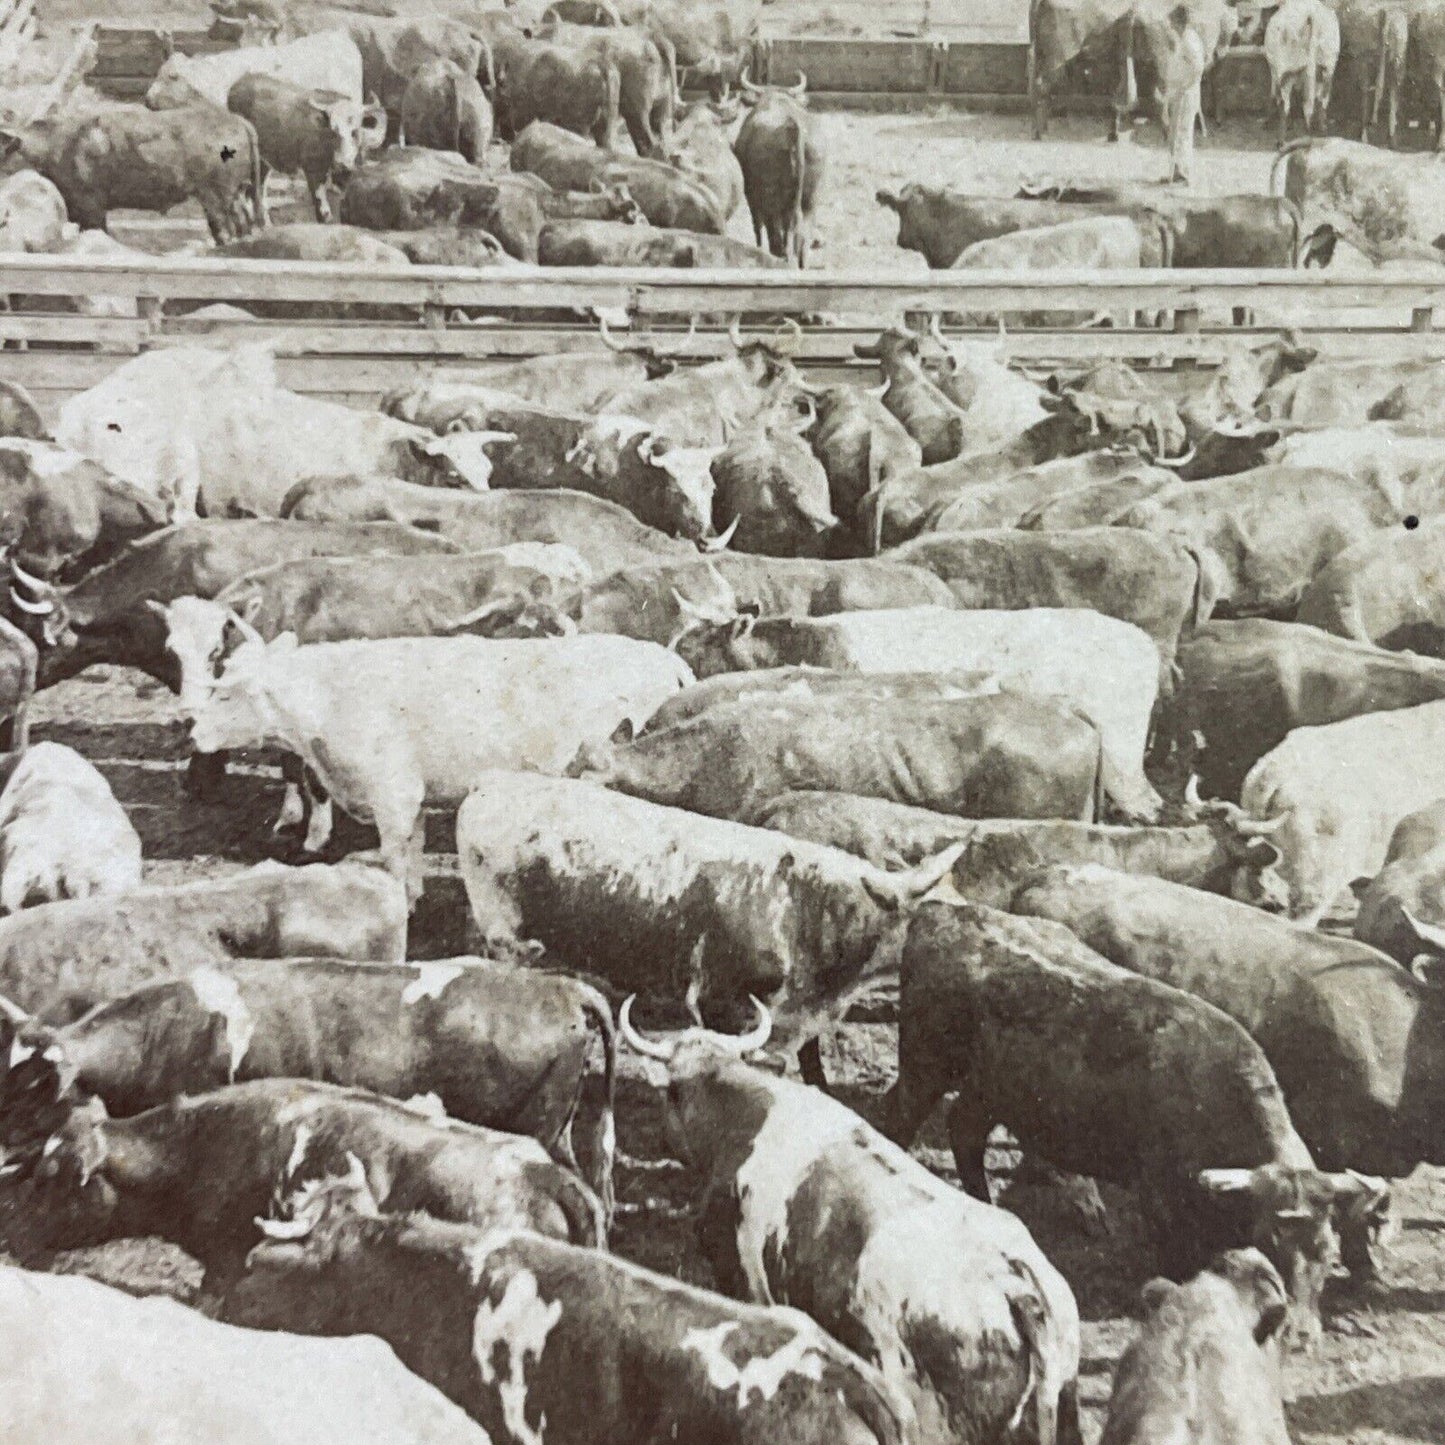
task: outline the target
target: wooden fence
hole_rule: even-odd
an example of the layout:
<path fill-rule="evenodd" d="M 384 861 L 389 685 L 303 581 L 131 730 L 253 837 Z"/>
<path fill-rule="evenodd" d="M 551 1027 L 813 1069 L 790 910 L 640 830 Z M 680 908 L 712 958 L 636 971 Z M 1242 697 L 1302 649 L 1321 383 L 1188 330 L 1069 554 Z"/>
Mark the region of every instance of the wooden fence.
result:
<path fill-rule="evenodd" d="M 158 346 L 265 341 L 276 349 L 284 383 L 315 394 L 368 398 L 415 376 L 419 366 L 478 369 L 494 361 L 603 345 L 594 317 L 605 313 L 622 335 L 628 327 L 685 360 L 727 355 L 729 317 L 771 333 L 789 316 L 799 321 L 798 358 L 814 375 L 872 374 L 853 348 L 904 317 L 1045 313 L 1149 315 L 1160 325 L 1010 327 L 1001 345 L 1018 362 L 1077 362 L 1113 356 L 1149 364 L 1216 364 L 1228 346 L 1278 330 L 1272 319 L 1287 315 L 1327 355 L 1364 358 L 1445 357 L 1445 333 L 1433 330 L 1436 309 L 1445 317 L 1445 268 L 1322 279 L 1317 272 L 1231 270 L 1031 273 L 935 272 L 913 277 L 874 271 L 854 273 L 599 269 L 396 267 L 166 257 L 149 261 L 11 255 L 0 259 L 0 286 L 17 308 L 0 315 L 0 375 L 52 401 L 92 384 L 127 356 Z M 195 315 L 196 308 L 223 302 L 266 317 L 214 319 Z M 1259 318 L 1243 328 L 1226 324 L 1237 307 Z M 78 303 L 129 313 L 103 316 L 76 314 Z"/>

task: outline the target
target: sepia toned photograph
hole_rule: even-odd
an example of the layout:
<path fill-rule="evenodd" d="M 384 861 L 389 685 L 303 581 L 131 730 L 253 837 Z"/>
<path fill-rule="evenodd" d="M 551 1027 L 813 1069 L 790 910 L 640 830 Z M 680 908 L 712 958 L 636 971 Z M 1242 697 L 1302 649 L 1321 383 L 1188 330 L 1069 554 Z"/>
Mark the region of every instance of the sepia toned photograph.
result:
<path fill-rule="evenodd" d="M 1445 0 L 0 0 L 0 1445 L 1445 1445 Z"/>

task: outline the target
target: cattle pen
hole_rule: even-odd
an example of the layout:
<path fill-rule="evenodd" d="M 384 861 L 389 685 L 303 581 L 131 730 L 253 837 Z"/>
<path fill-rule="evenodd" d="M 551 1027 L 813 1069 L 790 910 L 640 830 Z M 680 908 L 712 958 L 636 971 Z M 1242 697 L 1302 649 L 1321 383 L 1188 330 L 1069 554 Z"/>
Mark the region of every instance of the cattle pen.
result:
<path fill-rule="evenodd" d="M 1326 279 L 1314 272 L 1272 270 L 1146 270 L 1118 272 L 934 272 L 919 278 L 878 271 L 779 272 L 595 268 L 385 267 L 184 257 L 73 259 L 47 255 L 0 259 L 0 288 L 11 297 L 11 310 L 0 316 L 0 379 L 21 383 L 46 407 L 98 382 L 126 356 L 160 346 L 265 343 L 275 351 L 282 383 L 304 393 L 365 402 L 414 377 L 417 366 L 478 370 L 487 364 L 605 345 L 596 317 L 611 321 L 613 345 L 636 346 L 642 338 L 685 364 L 728 354 L 730 322 L 740 317 L 755 335 L 796 327 L 796 358 L 809 375 L 866 380 L 876 363 L 859 359 L 854 348 L 901 319 L 939 317 L 956 334 L 990 336 L 1019 364 L 1078 363 L 1109 357 L 1161 366 L 1214 366 L 1230 346 L 1275 334 L 1306 315 L 1300 330 L 1325 356 L 1365 360 L 1431 359 L 1441 351 L 1434 315 L 1445 308 L 1445 270 L 1434 267 Z M 1017 325 L 1016 316 L 1069 314 L 1147 316 L 1151 325 Z M 957 318 L 1009 317 L 1002 336 L 994 324 L 959 328 Z M 203 311 L 219 305 L 235 308 L 219 316 Z"/>

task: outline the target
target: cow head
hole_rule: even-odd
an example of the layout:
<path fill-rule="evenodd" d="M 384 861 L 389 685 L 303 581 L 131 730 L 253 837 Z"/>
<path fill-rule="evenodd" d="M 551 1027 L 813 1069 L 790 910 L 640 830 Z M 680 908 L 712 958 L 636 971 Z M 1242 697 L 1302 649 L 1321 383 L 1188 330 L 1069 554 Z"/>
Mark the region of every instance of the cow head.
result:
<path fill-rule="evenodd" d="M 470 488 L 487 491 L 492 470 L 491 448 L 516 443 L 516 434 L 506 432 L 457 430 L 438 436 L 417 427 L 406 427 L 393 446 L 393 472 L 400 479 L 426 485 Z"/>
<path fill-rule="evenodd" d="M 153 110 L 165 110 L 181 108 L 203 102 L 205 98 L 188 77 L 189 62 L 186 56 L 172 54 L 164 63 L 146 92 L 144 98 L 146 106 Z"/>
<path fill-rule="evenodd" d="M 756 107 L 765 103 L 791 103 L 798 106 L 806 106 L 807 84 L 806 74 L 799 70 L 793 86 L 760 86 L 752 82 L 749 69 L 744 69 L 738 78 L 740 104 L 745 106 Z"/>
<path fill-rule="evenodd" d="M 50 437 L 36 404 L 25 389 L 16 382 L 0 381 L 0 436 L 21 438 L 29 440 L 42 441 Z"/>
<path fill-rule="evenodd" d="M 76 1069 L 55 1029 L 32 1018 L 8 1000 L 0 999 L 0 1066 L 5 1070 L 0 1085 L 0 1154 L 8 1161 L 14 1162 L 63 1125 L 75 1100 Z"/>
<path fill-rule="evenodd" d="M 741 1034 L 720 1033 L 697 1025 L 660 1039 L 643 1036 L 630 1021 L 635 996 L 628 996 L 618 1014 L 619 1039 L 639 1055 L 665 1064 L 668 1077 L 664 1127 L 670 1146 L 679 1157 L 695 1165 L 705 1165 L 701 1152 L 717 1142 L 716 1120 L 705 1116 L 709 1081 L 719 1071 L 763 1050 L 771 1036 L 772 1022 L 768 1008 L 754 996 L 748 996 L 757 1018 L 753 1028 Z"/>
<path fill-rule="evenodd" d="M 591 192 L 602 198 L 606 214 L 601 219 L 613 220 L 633 225 L 647 225 L 646 217 L 625 183 L 620 181 L 608 181 L 600 177 L 593 177 L 590 187 Z"/>
<path fill-rule="evenodd" d="M 1208 1266 L 1208 1272 L 1226 1280 L 1234 1290 L 1249 1322 L 1253 1338 L 1262 1348 L 1276 1339 L 1288 1320 L 1288 1292 L 1278 1270 L 1260 1250 L 1252 1247 L 1224 1251 L 1213 1258 Z"/>
<path fill-rule="evenodd" d="M 1248 1240 L 1276 1266 L 1292 1303 L 1291 1333 L 1311 1343 L 1322 1333 L 1320 1306 L 1326 1283 L 1342 1257 L 1342 1237 L 1348 1230 L 1353 1254 L 1368 1248 L 1372 1229 L 1377 1238 L 1381 1232 L 1376 1222 L 1388 1212 L 1390 1191 L 1387 1182 L 1352 1173 L 1332 1174 L 1309 1168 L 1272 1164 L 1252 1169 L 1205 1169 L 1198 1178 L 1202 1188 L 1225 1212 L 1231 1234 Z"/>
<path fill-rule="evenodd" d="M 688 664 L 699 679 L 725 672 L 767 668 L 784 665 L 789 652 L 786 635 L 791 619 L 769 618 L 762 621 L 750 615 L 738 615 L 724 622 L 699 622 L 685 630 L 674 645 L 679 656 Z"/>
<path fill-rule="evenodd" d="M 211 600 L 187 596 L 166 604 L 151 600 L 146 603 L 147 610 L 164 625 L 166 632 L 166 652 L 176 666 L 172 680 L 183 710 L 189 715 L 204 701 L 215 681 L 222 675 L 232 654 L 249 639 L 260 639 L 252 623 L 255 613 L 254 601 L 245 616 Z"/>
<path fill-rule="evenodd" d="M 46 1252 L 98 1243 L 108 1238 L 120 1197 L 108 1173 L 111 1156 L 110 1122 L 104 1105 L 98 1098 L 90 1097 L 61 1109 L 60 1116 L 49 1133 L 9 1150 L 3 1169 L 7 1177 L 23 1184 L 29 1191 L 27 1226 L 23 1238 L 27 1248 Z M 139 1154 L 121 1164 L 133 1164 L 143 1170 L 149 1162 Z"/>
<path fill-rule="evenodd" d="M 1191 776 L 1186 785 L 1184 797 L 1186 815 L 1190 820 L 1207 822 L 1214 827 L 1216 836 L 1236 864 L 1230 890 L 1236 899 L 1276 912 L 1287 912 L 1291 895 L 1289 885 L 1278 866 L 1282 859 L 1282 850 L 1270 838 L 1290 820 L 1287 813 L 1268 819 L 1255 819 L 1236 804 L 1221 800 L 1204 801 L 1199 797 L 1197 776 Z"/>
<path fill-rule="evenodd" d="M 190 706 L 192 743 L 198 752 L 206 753 L 255 744 L 276 734 L 281 724 L 270 689 L 268 674 L 273 664 L 297 648 L 295 633 L 285 633 L 268 643 L 235 613 L 229 614 L 244 635 L 226 658 L 221 673 L 195 691 Z"/>
<path fill-rule="evenodd" d="M 344 185 L 358 165 L 361 156 L 363 116 L 360 106 L 353 100 L 343 95 L 327 91 L 310 92 L 307 101 L 307 116 L 319 139 L 331 155 L 329 174 L 336 183 Z"/>
<path fill-rule="evenodd" d="M 344 1235 L 360 1220 L 380 1220 L 381 1213 L 361 1160 L 348 1150 L 346 1173 L 305 1182 L 285 1202 L 283 1216 L 256 1220 L 265 1239 L 248 1254 L 246 1266 L 248 1270 L 289 1269 L 301 1265 L 314 1269 L 331 1259 L 342 1244 Z"/>

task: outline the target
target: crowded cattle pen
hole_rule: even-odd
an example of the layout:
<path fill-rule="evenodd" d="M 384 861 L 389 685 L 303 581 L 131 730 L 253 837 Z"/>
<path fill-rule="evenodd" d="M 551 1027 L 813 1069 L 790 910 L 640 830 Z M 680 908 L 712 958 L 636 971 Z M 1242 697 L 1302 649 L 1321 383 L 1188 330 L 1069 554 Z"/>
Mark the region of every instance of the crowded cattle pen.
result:
<path fill-rule="evenodd" d="M 0 5 L 0 1318 L 0 1436 L 19 1445 L 214 1439 L 304 1445 L 1420 1445 L 1445 1439 L 1445 543 L 1445 173 L 1443 0 L 1035 0 L 1029 8 L 686 0 L 345 5 L 239 0 L 101 15 L 72 0 Z"/>

